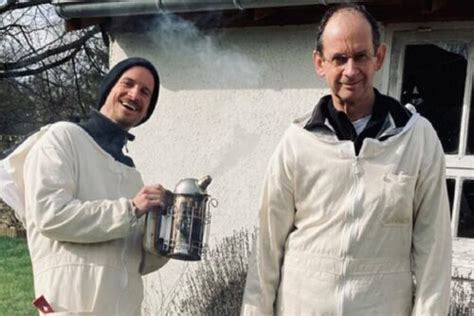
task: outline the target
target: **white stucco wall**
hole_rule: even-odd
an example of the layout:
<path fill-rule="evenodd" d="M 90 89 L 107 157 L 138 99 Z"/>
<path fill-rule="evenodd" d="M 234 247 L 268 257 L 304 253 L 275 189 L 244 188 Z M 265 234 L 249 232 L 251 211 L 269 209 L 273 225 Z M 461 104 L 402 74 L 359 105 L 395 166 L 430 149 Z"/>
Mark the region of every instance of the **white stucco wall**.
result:
<path fill-rule="evenodd" d="M 219 49 L 210 53 L 209 58 L 199 59 L 199 53 L 190 49 L 186 51 L 169 51 L 149 38 L 126 34 L 120 36 L 112 49 L 112 61 L 117 61 L 127 56 L 145 56 L 157 66 L 161 79 L 161 87 L 158 105 L 149 122 L 133 130 L 137 140 L 127 146 L 143 174 L 145 182 L 160 182 L 171 190 L 179 179 L 186 177 L 199 177 L 209 174 L 215 179 L 209 187 L 209 193 L 219 200 L 219 208 L 213 212 L 212 236 L 227 236 L 232 229 L 254 224 L 261 182 L 267 162 L 281 135 L 292 119 L 311 110 L 320 97 L 327 92 L 324 82 L 314 73 L 312 62 L 313 26 L 296 27 L 250 28 L 226 30 L 218 36 Z"/>
<path fill-rule="evenodd" d="M 312 110 L 319 98 L 328 92 L 324 82 L 314 72 L 312 61 L 315 26 L 286 26 L 230 29 L 226 29 L 219 34 L 200 36 L 193 31 L 181 34 L 161 32 L 158 28 L 147 35 L 121 34 L 116 37 L 111 50 L 112 64 L 128 56 L 141 56 L 149 59 L 157 66 L 162 81 L 158 105 L 150 121 L 134 130 L 137 139 L 127 146 L 147 184 L 158 182 L 171 190 L 180 179 L 188 177 L 198 178 L 209 173 L 214 179 L 207 191 L 219 201 L 219 207 L 212 211 L 210 247 L 220 238 L 231 235 L 233 230 L 255 225 L 262 181 L 267 162 L 282 134 L 292 119 Z M 154 283 L 153 287 L 173 288 L 179 275 L 187 268 L 192 268 L 195 263 L 185 263 L 173 260 L 166 267 L 150 276 L 147 281 Z M 157 297 L 150 300 L 157 304 Z"/>

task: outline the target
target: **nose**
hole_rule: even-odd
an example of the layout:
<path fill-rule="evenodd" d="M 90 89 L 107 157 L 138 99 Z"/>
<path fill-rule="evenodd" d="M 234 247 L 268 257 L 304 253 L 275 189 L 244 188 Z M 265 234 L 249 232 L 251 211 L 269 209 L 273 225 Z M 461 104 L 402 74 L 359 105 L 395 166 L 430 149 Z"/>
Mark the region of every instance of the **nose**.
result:
<path fill-rule="evenodd" d="M 349 57 L 344 67 L 343 75 L 350 77 L 356 75 L 359 71 L 359 69 L 356 63 L 352 57 L 350 59 Z"/>
<path fill-rule="evenodd" d="M 131 98 L 133 100 L 137 100 L 139 95 L 139 87 L 135 86 L 133 87 L 128 90 L 128 94 L 129 98 Z"/>

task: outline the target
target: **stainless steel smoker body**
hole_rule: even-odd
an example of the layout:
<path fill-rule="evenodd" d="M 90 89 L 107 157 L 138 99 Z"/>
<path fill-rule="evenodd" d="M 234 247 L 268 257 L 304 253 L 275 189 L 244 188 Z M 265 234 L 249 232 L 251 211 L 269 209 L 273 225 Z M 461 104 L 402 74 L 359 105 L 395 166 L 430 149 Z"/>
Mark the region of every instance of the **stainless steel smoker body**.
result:
<path fill-rule="evenodd" d="M 181 260 L 192 261 L 200 260 L 206 245 L 205 235 L 209 235 L 210 215 L 209 206 L 214 199 L 211 199 L 206 190 L 212 179 L 209 175 L 198 180 L 193 178 L 182 179 L 176 186 L 172 194 L 172 203 L 161 209 L 147 213 L 143 246 L 147 252 L 157 255 L 162 255 Z"/>

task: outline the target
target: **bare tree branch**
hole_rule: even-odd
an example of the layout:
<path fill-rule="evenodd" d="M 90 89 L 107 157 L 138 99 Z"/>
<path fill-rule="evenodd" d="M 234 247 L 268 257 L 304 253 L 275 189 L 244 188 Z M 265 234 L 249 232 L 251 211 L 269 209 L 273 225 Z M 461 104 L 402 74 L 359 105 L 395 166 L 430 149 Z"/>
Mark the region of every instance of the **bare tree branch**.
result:
<path fill-rule="evenodd" d="M 93 57 L 93 51 L 86 45 L 84 46 L 84 50 L 87 57 L 88 61 L 90 64 L 95 70 L 97 72 L 103 75 L 105 74 L 101 68 L 101 67 Z"/>
<path fill-rule="evenodd" d="M 38 68 L 21 71 L 11 71 L 3 73 L 0 73 L 0 79 L 18 77 L 28 76 L 40 73 L 58 66 L 63 64 L 67 62 L 77 54 L 81 49 L 81 47 L 78 47 L 65 57 L 59 60 L 43 66 Z"/>
<path fill-rule="evenodd" d="M 65 32 L 63 20 L 58 17 L 51 5 L 39 5 L 51 1 L 33 1 L 1 10 L 0 33 L 2 40 L 0 47 L 0 133 L 19 134 L 27 134 L 45 124 L 61 120 L 75 121 L 85 117 L 91 108 L 95 106 L 99 82 L 107 66 L 107 48 L 98 35 L 100 31 L 98 26 L 79 31 Z"/>
<path fill-rule="evenodd" d="M 82 37 L 77 40 L 66 45 L 47 50 L 41 54 L 37 54 L 30 58 L 11 63 L 0 63 L 0 78 L 4 78 L 9 77 L 8 72 L 12 72 L 11 70 L 23 68 L 39 62 L 45 60 L 53 55 L 57 55 L 68 51 L 74 49 L 74 51 L 78 51 L 84 44 L 88 40 L 100 31 L 96 28 L 93 29 L 84 34 Z"/>
<path fill-rule="evenodd" d="M 13 3 L 1 9 L 0 10 L 0 14 L 2 14 L 9 11 L 20 9 L 22 9 L 34 6 L 38 6 L 38 5 L 51 3 L 51 0 L 31 0 L 33 1 L 17 3 Z"/>
<path fill-rule="evenodd" d="M 11 30 L 9 29 L 19 28 L 20 28 L 20 29 L 24 27 L 25 26 L 21 24 L 11 23 L 13 24 L 9 24 L 5 26 L 0 27 L 0 31 L 5 32 Z"/>

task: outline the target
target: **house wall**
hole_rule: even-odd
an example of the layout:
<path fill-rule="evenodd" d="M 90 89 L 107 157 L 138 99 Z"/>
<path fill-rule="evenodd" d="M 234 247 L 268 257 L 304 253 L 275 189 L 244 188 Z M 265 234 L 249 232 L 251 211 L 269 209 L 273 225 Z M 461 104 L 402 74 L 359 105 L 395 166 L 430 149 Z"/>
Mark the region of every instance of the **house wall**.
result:
<path fill-rule="evenodd" d="M 214 179 L 207 191 L 220 202 L 217 208 L 212 210 L 212 222 L 209 243 L 211 247 L 224 237 L 231 236 L 234 230 L 253 227 L 256 223 L 260 190 L 267 163 L 283 132 L 293 119 L 312 110 L 319 98 L 328 93 L 325 82 L 315 74 L 312 62 L 312 53 L 316 25 L 265 27 L 226 29 L 219 33 L 202 35 L 184 25 L 175 27 L 183 32 L 170 31 L 173 27 L 156 25 L 141 35 L 128 33 L 115 33 L 111 51 L 111 65 L 128 56 L 141 56 L 149 59 L 157 66 L 161 79 L 161 89 L 157 108 L 148 122 L 132 131 L 136 136 L 136 140 L 127 146 L 146 183 L 160 183 L 171 190 L 180 179 L 188 177 L 198 178 L 208 174 Z M 176 291 L 180 291 L 180 282 L 185 274 L 195 268 L 197 263 L 172 260 L 167 266 L 146 278 L 145 309 L 156 311 L 165 310 Z M 381 80 L 377 80 L 377 86 L 383 86 Z"/>
<path fill-rule="evenodd" d="M 146 183 L 160 183 L 171 190 L 181 178 L 198 178 L 208 174 L 214 179 L 207 191 L 219 202 L 218 208 L 212 210 L 212 221 L 209 242 L 211 247 L 221 238 L 232 235 L 232 231 L 255 226 L 260 190 L 267 162 L 282 134 L 292 119 L 312 110 L 319 98 L 328 92 L 323 81 L 314 72 L 312 61 L 315 26 L 287 26 L 251 28 L 227 29 L 218 34 L 199 35 L 192 30 L 171 34 L 159 28 L 149 30 L 148 35 L 118 34 L 111 48 L 111 64 L 129 56 L 141 56 L 149 59 L 157 66 L 161 80 L 161 89 L 157 108 L 148 122 L 132 131 L 136 136 L 136 140 L 127 146 Z M 185 270 L 193 268 L 196 264 L 173 260 L 166 267 L 151 275 L 147 281 L 154 283 L 151 287 L 174 288 Z M 159 304 L 160 299 L 154 298 L 152 304 Z M 164 297 L 164 305 L 170 297 Z"/>
<path fill-rule="evenodd" d="M 228 236 L 234 228 L 246 227 L 255 224 L 260 187 L 268 159 L 285 129 L 293 119 L 311 110 L 320 97 L 328 92 L 323 81 L 314 73 L 312 62 L 312 53 L 314 26 L 295 27 L 248 28 L 227 30 L 216 37 L 209 37 L 205 41 L 214 41 L 212 49 L 202 47 L 201 39 L 194 39 L 177 50 L 169 50 L 151 36 L 146 37 L 129 34 L 119 35 L 111 50 L 113 63 L 127 56 L 142 56 L 152 61 L 158 68 L 161 80 L 161 87 L 158 105 L 149 122 L 133 130 L 137 139 L 127 145 L 146 183 L 159 182 L 171 190 L 180 179 L 187 177 L 199 178 L 209 173 L 214 179 L 208 190 L 219 202 L 219 207 L 213 212 L 212 237 Z M 158 32 L 153 36 L 160 37 Z"/>

